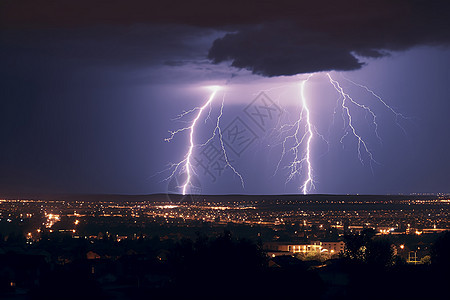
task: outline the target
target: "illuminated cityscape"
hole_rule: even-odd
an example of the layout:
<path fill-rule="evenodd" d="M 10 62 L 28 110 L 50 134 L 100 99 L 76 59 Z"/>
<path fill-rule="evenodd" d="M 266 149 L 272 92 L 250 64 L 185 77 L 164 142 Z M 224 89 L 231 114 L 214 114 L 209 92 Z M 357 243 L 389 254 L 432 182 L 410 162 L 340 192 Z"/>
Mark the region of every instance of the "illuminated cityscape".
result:
<path fill-rule="evenodd" d="M 205 246 L 212 247 L 222 239 L 221 250 L 217 249 L 211 253 L 224 252 L 225 257 L 233 257 L 232 247 L 244 247 L 236 253 L 236 259 L 246 254 L 244 240 L 256 245 L 262 255 L 268 278 L 275 269 L 288 270 L 294 264 L 300 273 L 308 270 L 306 274 L 318 274 L 331 291 L 337 288 L 334 281 L 329 281 L 328 276 L 336 276 L 334 268 L 347 260 L 357 260 L 370 261 L 369 248 L 386 243 L 392 257 L 385 262 L 399 269 L 401 264 L 414 267 L 429 266 L 434 258 L 434 243 L 450 229 L 450 197 L 445 195 L 377 196 L 299 195 L 271 196 L 191 196 L 158 194 L 145 196 L 124 196 L 112 195 L 53 197 L 49 200 L 35 199 L 0 199 L 0 259 L 8 260 L 0 270 L 14 270 L 11 274 L 0 278 L 9 295 L 29 294 L 43 287 L 46 281 L 37 274 L 46 273 L 55 268 L 65 272 L 83 266 L 85 270 L 80 272 L 99 287 L 102 292 L 111 296 L 111 289 L 115 289 L 121 299 L 130 299 L 129 288 L 144 293 L 149 289 L 154 293 L 166 293 L 177 276 L 171 270 L 175 257 L 183 253 L 180 247 L 188 241 L 195 241 L 192 251 L 200 251 L 195 244 L 210 241 Z M 352 247 L 352 240 L 363 238 L 357 252 Z M 31 262 L 17 270 L 18 260 Z M 347 284 L 338 287 L 339 292 L 347 291 Z M 214 256 L 213 260 L 217 263 L 219 258 Z"/>
<path fill-rule="evenodd" d="M 286 242 L 310 241 L 320 239 L 341 239 L 345 233 L 356 233 L 368 228 L 374 229 L 377 235 L 400 235 L 436 233 L 450 229 L 450 199 L 446 196 L 316 196 L 203 196 L 203 200 L 197 200 L 182 202 L 174 202 L 165 195 L 151 195 L 129 200 L 124 195 L 111 200 L 0 200 L 0 221 L 3 235 L 8 235 L 6 228 L 18 227 L 31 242 L 39 240 L 44 233 L 67 232 L 74 238 L 98 238 L 99 228 L 119 240 L 128 239 L 141 235 L 150 236 L 161 235 L 154 227 L 160 227 L 162 232 L 168 233 L 167 237 L 179 234 L 180 228 L 189 232 L 189 227 L 194 229 L 185 237 L 190 237 L 195 228 L 210 228 L 211 232 L 220 232 L 228 226 L 239 226 L 251 230 L 245 237 L 270 242 L 280 239 Z"/>

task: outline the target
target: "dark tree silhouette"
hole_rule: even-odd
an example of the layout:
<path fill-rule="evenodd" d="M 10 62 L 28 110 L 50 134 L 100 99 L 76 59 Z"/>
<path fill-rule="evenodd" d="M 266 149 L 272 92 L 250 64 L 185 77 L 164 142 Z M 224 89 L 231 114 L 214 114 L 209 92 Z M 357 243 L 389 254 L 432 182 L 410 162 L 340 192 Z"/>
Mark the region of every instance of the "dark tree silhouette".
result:
<path fill-rule="evenodd" d="M 385 239 L 374 239 L 367 242 L 366 247 L 364 254 L 364 258 L 365 262 L 374 266 L 383 267 L 387 267 L 392 265 L 394 261 L 394 254 L 393 249 L 389 240 Z"/>
<path fill-rule="evenodd" d="M 83 299 L 99 299 L 97 300 L 107 299 L 97 282 L 90 278 L 88 274 L 77 269 L 72 270 L 56 271 L 43 278 L 40 287 L 31 291 L 30 296 L 31 299 L 66 299 L 70 300 L 72 299 L 76 300 Z"/>
<path fill-rule="evenodd" d="M 179 243 L 169 257 L 169 262 L 172 266 L 174 274 L 174 282 L 172 291 L 175 297 L 202 299 L 239 299 L 243 298 L 252 299 L 264 299 L 276 297 L 298 295 L 300 288 L 304 295 L 313 296 L 320 292 L 322 282 L 315 273 L 307 272 L 303 265 L 293 268 L 287 268 L 269 269 L 266 256 L 258 245 L 246 239 L 234 239 L 228 231 L 213 240 L 200 235 L 195 242 L 184 240 Z"/>
<path fill-rule="evenodd" d="M 344 252 L 343 257 L 356 262 L 362 262 L 366 261 L 365 252 L 368 246 L 375 234 L 375 231 L 372 229 L 365 229 L 359 234 L 345 234 L 344 239 L 346 246 L 346 248 Z"/>
<path fill-rule="evenodd" d="M 450 266 L 450 231 L 446 231 L 443 235 L 436 240 L 432 247 L 431 252 L 431 263 L 436 267 L 440 269 L 448 269 Z"/>

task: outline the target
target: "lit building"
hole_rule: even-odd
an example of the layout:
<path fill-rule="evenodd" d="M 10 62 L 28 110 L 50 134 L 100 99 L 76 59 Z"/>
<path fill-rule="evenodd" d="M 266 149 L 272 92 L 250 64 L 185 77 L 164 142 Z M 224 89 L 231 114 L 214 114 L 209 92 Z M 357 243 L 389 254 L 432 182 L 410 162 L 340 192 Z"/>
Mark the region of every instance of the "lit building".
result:
<path fill-rule="evenodd" d="M 314 242 L 311 244 L 306 244 L 292 245 L 288 245 L 288 251 L 294 253 L 312 254 L 321 252 L 321 247 L 320 242 Z"/>
<path fill-rule="evenodd" d="M 322 250 L 322 251 L 324 250 L 328 251 L 328 253 L 332 254 L 336 254 L 342 252 L 344 252 L 345 247 L 345 243 L 342 241 L 337 241 L 333 242 L 321 242 Z"/>
<path fill-rule="evenodd" d="M 264 243 L 264 250 L 271 252 L 289 253 L 294 254 L 300 253 L 307 254 L 318 254 L 322 252 L 327 252 L 331 254 L 342 252 L 344 251 L 345 244 L 343 241 L 335 242 L 325 242 L 315 241 L 308 244 L 295 244 L 279 242 Z"/>

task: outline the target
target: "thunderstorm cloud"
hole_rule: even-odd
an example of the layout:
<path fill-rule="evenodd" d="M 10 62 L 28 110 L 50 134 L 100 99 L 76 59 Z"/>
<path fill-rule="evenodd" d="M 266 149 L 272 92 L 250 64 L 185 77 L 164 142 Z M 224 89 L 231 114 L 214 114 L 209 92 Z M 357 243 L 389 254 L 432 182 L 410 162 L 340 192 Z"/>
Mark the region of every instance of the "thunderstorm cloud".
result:
<path fill-rule="evenodd" d="M 144 24 L 161 28 L 165 26 L 183 26 L 226 33 L 209 41 L 207 57 L 215 64 L 226 62 L 239 69 L 244 69 L 263 76 L 277 76 L 333 70 L 345 71 L 359 69 L 364 65 L 363 57 L 376 58 L 385 56 L 394 51 L 400 51 L 423 45 L 435 46 L 448 45 L 450 41 L 450 2 L 445 0 L 383 0 L 379 1 L 359 0 L 340 1 L 332 0 L 302 1 L 283 0 L 275 1 L 239 0 L 147 1 L 141 0 L 119 1 L 93 1 L 83 0 L 67 2 L 18 0 L 5 0 L 0 11 L 0 27 L 10 30 L 33 28 L 82 28 L 78 30 L 100 25 L 124 26 Z M 117 49 L 129 44 L 125 57 L 141 58 L 144 63 L 152 59 L 164 61 L 166 65 L 177 67 L 187 60 L 178 51 L 174 57 L 167 57 L 171 52 L 181 48 L 177 46 L 177 40 L 189 41 L 189 37 L 171 38 L 161 30 L 160 34 L 153 32 L 147 38 L 141 35 L 119 41 Z M 169 51 L 151 48 L 161 40 L 174 41 L 168 44 Z M 148 56 L 153 58 L 145 58 L 146 50 L 138 50 L 135 46 L 143 46 L 149 48 Z M 188 60 L 192 60 L 192 51 L 187 47 Z"/>
<path fill-rule="evenodd" d="M 287 12 L 283 19 L 263 23 L 245 27 L 215 40 L 209 52 L 209 57 L 215 63 L 230 61 L 232 66 L 249 70 L 256 74 L 267 76 L 293 75 L 300 73 L 309 73 L 334 70 L 339 71 L 355 70 L 364 66 L 359 57 L 378 58 L 388 55 L 392 51 L 400 51 L 421 45 L 448 45 L 450 41 L 450 3 L 446 1 L 396 1 L 386 2 L 379 6 L 367 1 L 351 1 L 353 5 L 339 5 L 340 1 L 318 1 L 318 5 L 306 5 L 303 10 L 300 3 L 297 11 L 288 16 Z"/>

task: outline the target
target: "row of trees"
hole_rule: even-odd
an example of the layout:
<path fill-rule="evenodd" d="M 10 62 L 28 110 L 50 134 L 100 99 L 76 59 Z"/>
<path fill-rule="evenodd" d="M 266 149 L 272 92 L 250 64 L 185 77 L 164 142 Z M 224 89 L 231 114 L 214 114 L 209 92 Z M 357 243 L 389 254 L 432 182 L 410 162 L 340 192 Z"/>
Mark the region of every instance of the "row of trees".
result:
<path fill-rule="evenodd" d="M 379 237 L 375 237 L 375 231 L 372 229 L 365 229 L 359 234 L 345 235 L 344 239 L 346 246 L 345 252 L 340 256 L 345 260 L 353 262 L 366 263 L 370 265 L 382 267 L 386 267 L 405 263 L 399 256 L 394 255 L 394 248 L 391 242 L 388 238 Z M 450 266 L 450 232 L 448 231 L 440 236 L 431 247 L 430 256 L 431 262 L 436 266 Z"/>

